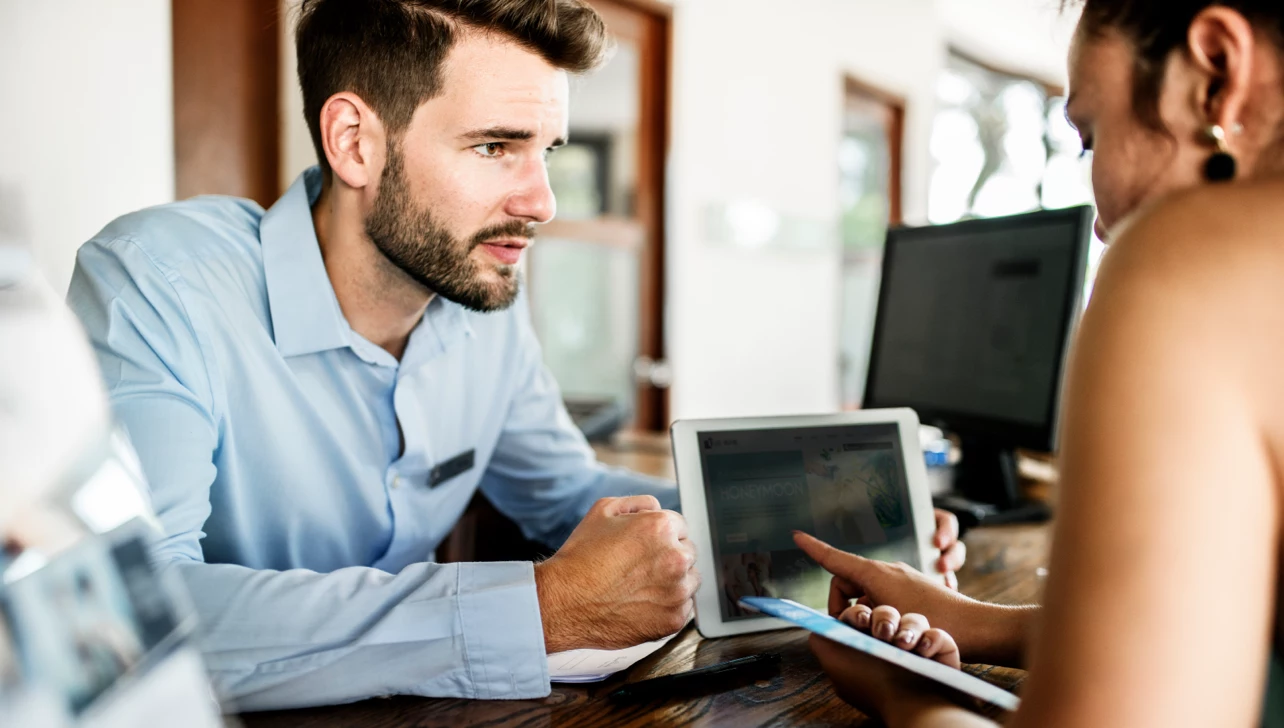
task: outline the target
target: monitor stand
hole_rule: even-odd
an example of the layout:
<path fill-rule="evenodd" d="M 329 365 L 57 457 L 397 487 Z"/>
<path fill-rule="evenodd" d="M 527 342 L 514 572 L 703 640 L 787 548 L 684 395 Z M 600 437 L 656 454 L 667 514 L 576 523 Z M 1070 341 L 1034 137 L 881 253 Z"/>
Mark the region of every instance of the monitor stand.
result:
<path fill-rule="evenodd" d="M 954 493 L 934 498 L 935 506 L 951 512 L 957 516 L 963 529 L 978 525 L 1042 522 L 1051 518 L 1051 510 L 1046 503 L 1026 500 L 1021 495 L 1016 455 L 1011 448 L 998 447 L 989 442 L 964 437 L 962 441 L 962 459 L 956 467 Z"/>

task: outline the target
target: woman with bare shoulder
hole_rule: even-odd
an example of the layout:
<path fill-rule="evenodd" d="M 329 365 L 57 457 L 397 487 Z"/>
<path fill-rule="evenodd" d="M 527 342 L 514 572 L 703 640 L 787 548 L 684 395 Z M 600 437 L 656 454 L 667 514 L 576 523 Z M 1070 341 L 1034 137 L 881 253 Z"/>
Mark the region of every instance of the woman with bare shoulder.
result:
<path fill-rule="evenodd" d="M 1072 355 L 1062 416 L 1061 487 L 1049 577 L 1042 609 L 987 605 L 943 589 L 905 569 L 863 560 L 803 535 L 798 543 L 835 574 L 830 610 L 878 637 L 928 656 L 1024 666 L 1030 670 L 1012 726 L 1284 726 L 1284 643 L 1280 642 L 1281 518 L 1284 514 L 1284 128 L 1284 4 L 1276 0 L 1081 0 L 1083 13 L 1070 56 L 1069 114 L 1093 160 L 1100 233 L 1111 241 Z M 985 719 L 913 689 L 885 665 L 818 637 L 812 645 L 842 696 L 893 726 L 990 725 Z"/>

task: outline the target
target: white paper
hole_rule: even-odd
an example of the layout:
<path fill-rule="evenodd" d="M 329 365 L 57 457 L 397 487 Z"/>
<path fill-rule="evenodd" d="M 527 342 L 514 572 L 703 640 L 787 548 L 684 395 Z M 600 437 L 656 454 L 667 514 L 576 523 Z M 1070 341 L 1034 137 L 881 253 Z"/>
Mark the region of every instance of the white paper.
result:
<path fill-rule="evenodd" d="M 618 672 L 626 669 L 658 650 L 676 635 L 672 635 L 663 639 L 620 650 L 604 650 L 584 649 L 567 651 L 548 655 L 548 663 L 551 682 L 560 683 L 588 683 L 601 681 Z"/>

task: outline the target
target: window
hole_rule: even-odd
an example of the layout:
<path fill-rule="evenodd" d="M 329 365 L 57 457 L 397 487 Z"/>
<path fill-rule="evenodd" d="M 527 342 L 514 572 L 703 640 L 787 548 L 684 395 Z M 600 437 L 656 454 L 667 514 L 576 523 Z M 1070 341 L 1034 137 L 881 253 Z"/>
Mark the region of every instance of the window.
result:
<path fill-rule="evenodd" d="M 661 11 L 617 0 L 590 0 L 603 16 L 618 46 L 608 63 L 591 75 L 573 80 L 571 88 L 569 144 L 550 155 L 547 174 L 558 203 L 557 219 L 542 227 L 528 259 L 527 279 L 533 323 L 543 349 L 545 360 L 569 404 L 589 406 L 611 405 L 632 412 L 636 429 L 660 431 L 668 427 L 667 398 L 668 368 L 663 349 L 663 161 L 666 153 L 667 79 L 669 18 Z"/>
<path fill-rule="evenodd" d="M 952 53 L 936 87 L 938 106 L 930 142 L 933 165 L 928 202 L 929 222 L 943 224 L 973 217 L 992 217 L 1092 203 L 1090 167 L 1082 157 L 1079 137 L 1066 119 L 1063 91 L 1030 79 L 1003 73 Z M 1089 257 L 1088 292 L 1104 245 L 1095 240 Z"/>

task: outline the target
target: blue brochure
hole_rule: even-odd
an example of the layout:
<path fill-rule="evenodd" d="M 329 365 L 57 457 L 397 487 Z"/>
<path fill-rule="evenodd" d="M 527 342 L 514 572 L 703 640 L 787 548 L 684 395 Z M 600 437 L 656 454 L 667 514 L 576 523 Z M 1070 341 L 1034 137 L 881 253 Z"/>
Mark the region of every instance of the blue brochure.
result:
<path fill-rule="evenodd" d="M 1009 711 L 1014 711 L 1020 704 L 1019 698 L 1003 689 L 961 671 L 911 653 L 862 633 L 827 615 L 790 600 L 767 597 L 744 597 L 739 600 L 740 605 L 770 616 L 786 620 L 831 640 L 896 665 L 962 694 Z"/>

